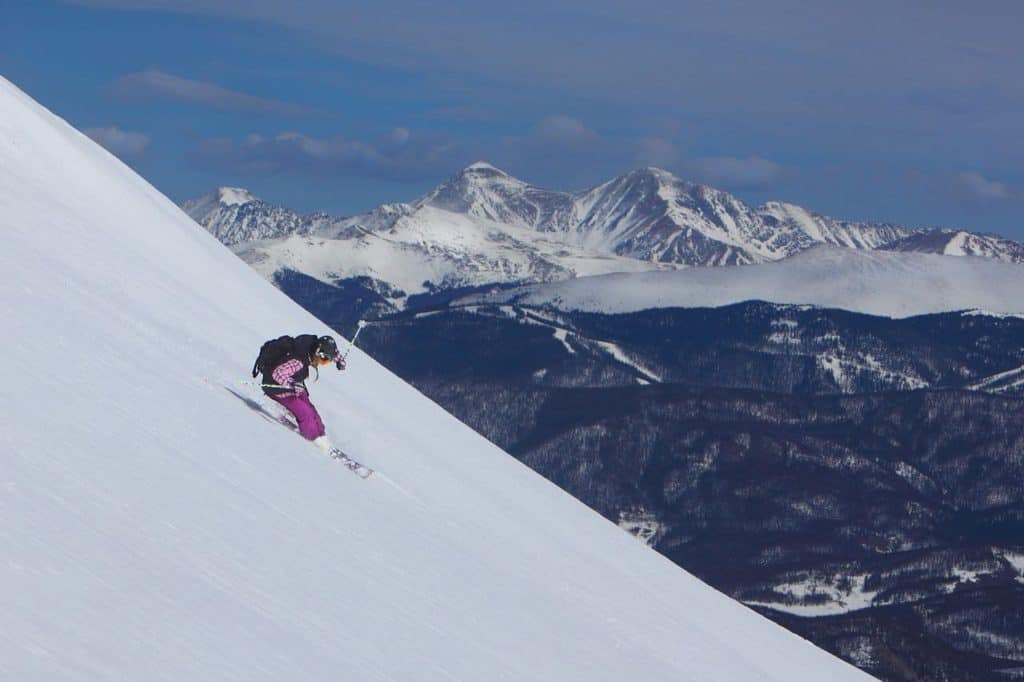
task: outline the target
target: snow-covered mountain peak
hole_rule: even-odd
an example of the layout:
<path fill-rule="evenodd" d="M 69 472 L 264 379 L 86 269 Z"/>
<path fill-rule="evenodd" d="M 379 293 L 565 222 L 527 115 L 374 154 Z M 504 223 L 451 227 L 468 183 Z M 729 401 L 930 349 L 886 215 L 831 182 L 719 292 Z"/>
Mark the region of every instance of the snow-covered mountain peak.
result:
<path fill-rule="evenodd" d="M 508 173 L 485 161 L 477 161 L 465 167 L 460 174 L 472 174 L 470 173 L 485 175 L 511 177 Z"/>
<path fill-rule="evenodd" d="M 242 188 L 221 186 L 197 198 L 187 201 L 184 206 L 186 211 L 197 216 L 204 217 L 221 208 L 238 206 L 260 201 L 247 190 Z"/>
<path fill-rule="evenodd" d="M 604 246 L 618 254 L 651 261 L 692 265 L 724 265 L 750 263 L 771 258 L 771 252 L 763 252 L 756 231 L 759 226 L 757 218 L 749 208 L 735 197 L 719 190 L 683 180 L 660 168 L 646 167 L 636 169 L 576 196 L 576 223 L 572 229 L 585 243 Z"/>
<path fill-rule="evenodd" d="M 535 228 L 549 218 L 555 210 L 571 205 L 571 195 L 541 189 L 530 185 L 485 162 L 478 162 L 469 166 L 414 203 L 417 206 L 431 206 L 453 212 L 517 227 Z"/>
<path fill-rule="evenodd" d="M 442 193 L 448 188 L 466 191 L 472 188 L 513 188 L 520 189 L 528 186 L 527 183 L 492 165 L 481 160 L 466 167 L 451 177 L 444 183 L 427 195 L 427 197 Z"/>
<path fill-rule="evenodd" d="M 661 168 L 652 166 L 637 168 L 624 177 L 640 178 L 655 182 L 660 185 L 670 186 L 697 187 L 694 183 L 683 180 L 671 172 Z"/>
<path fill-rule="evenodd" d="M 586 196 L 595 192 L 606 191 L 610 188 L 630 187 L 641 191 L 658 192 L 669 189 L 668 193 L 679 192 L 688 192 L 699 186 L 693 183 L 685 181 L 666 170 L 651 166 L 637 168 L 581 193 Z"/>
<path fill-rule="evenodd" d="M 225 244 L 229 245 L 244 242 L 280 238 L 296 234 L 306 234 L 342 220 L 322 213 L 301 215 L 287 209 L 269 204 L 256 197 L 246 189 L 234 187 L 220 187 L 200 197 L 182 204 L 183 210 Z"/>
<path fill-rule="evenodd" d="M 258 201 L 258 199 L 245 189 L 232 187 L 220 187 L 217 191 L 219 202 L 228 206 L 233 206 Z"/>

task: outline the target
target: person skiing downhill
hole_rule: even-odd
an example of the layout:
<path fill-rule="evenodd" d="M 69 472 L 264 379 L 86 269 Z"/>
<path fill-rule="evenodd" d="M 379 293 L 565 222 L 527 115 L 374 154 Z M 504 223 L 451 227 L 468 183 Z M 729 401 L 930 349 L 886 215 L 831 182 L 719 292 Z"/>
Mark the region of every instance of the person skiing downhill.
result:
<path fill-rule="evenodd" d="M 253 378 L 262 373 L 262 388 L 266 395 L 286 408 L 296 418 L 300 434 L 326 452 L 331 452 L 334 448 L 326 435 L 326 430 L 320 415 L 309 399 L 304 380 L 308 379 L 310 366 L 319 376 L 319 367 L 334 364 L 339 371 L 346 368 L 345 358 L 339 351 L 335 340 L 330 336 L 319 336 L 307 334 L 294 337 L 284 336 L 264 342 L 252 371 Z"/>

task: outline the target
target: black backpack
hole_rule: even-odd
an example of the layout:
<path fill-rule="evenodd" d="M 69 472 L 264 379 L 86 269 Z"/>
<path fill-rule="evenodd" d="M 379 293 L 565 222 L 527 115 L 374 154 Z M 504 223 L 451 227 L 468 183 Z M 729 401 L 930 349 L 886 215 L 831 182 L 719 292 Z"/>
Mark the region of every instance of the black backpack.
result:
<path fill-rule="evenodd" d="M 295 356 L 294 343 L 293 337 L 286 335 L 266 342 L 262 345 L 258 356 L 253 366 L 252 375 L 254 378 L 261 372 L 272 370 L 281 364 L 285 359 Z"/>

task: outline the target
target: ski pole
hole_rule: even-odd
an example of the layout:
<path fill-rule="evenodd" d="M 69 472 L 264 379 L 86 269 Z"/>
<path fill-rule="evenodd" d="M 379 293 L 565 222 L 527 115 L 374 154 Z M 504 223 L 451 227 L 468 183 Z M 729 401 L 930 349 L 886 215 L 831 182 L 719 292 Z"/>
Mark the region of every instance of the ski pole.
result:
<path fill-rule="evenodd" d="M 356 340 L 364 327 L 367 326 L 367 322 L 363 320 L 359 320 L 357 324 L 357 330 L 350 342 L 349 346 L 343 355 L 342 360 L 347 360 L 347 356 L 355 345 L 356 344 Z"/>

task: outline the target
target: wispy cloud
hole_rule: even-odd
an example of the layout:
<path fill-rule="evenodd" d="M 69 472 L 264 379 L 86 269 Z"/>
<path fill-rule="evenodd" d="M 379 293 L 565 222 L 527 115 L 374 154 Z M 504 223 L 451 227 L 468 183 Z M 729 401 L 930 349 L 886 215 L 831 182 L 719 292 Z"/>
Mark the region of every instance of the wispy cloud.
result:
<path fill-rule="evenodd" d="M 115 155 L 126 161 L 136 160 L 145 156 L 150 146 L 150 137 L 144 133 L 126 131 L 114 126 L 89 128 L 81 131 L 86 135 Z"/>
<path fill-rule="evenodd" d="M 513 172 L 531 176 L 531 180 L 560 189 L 580 188 L 634 163 L 632 140 L 601 135 L 576 118 L 560 114 L 543 116 L 520 135 L 506 136 L 493 143 L 479 145 L 473 157 L 487 159 Z"/>
<path fill-rule="evenodd" d="M 320 136 L 293 130 L 270 135 L 252 134 L 244 138 L 216 138 L 203 140 L 187 152 L 193 166 L 244 175 L 360 176 L 399 181 L 435 180 L 449 175 L 465 163 L 481 158 L 559 189 L 578 189 L 638 166 L 652 165 L 670 170 L 685 179 L 703 182 L 727 190 L 762 190 L 774 187 L 785 172 L 780 164 L 758 156 L 745 158 L 717 157 L 688 159 L 674 142 L 665 138 L 602 134 L 575 117 L 558 113 L 541 117 L 521 135 L 505 137 L 494 143 L 397 127 L 372 139 L 357 139 L 346 135 Z"/>
<path fill-rule="evenodd" d="M 253 134 L 240 141 L 223 138 L 205 140 L 189 151 L 190 160 L 197 166 L 240 174 L 267 175 L 290 173 L 318 176 L 329 175 L 339 176 L 356 175 L 406 181 L 429 179 L 447 173 L 456 164 L 457 146 L 450 140 L 442 136 L 415 133 L 406 128 L 399 127 L 371 142 L 350 139 L 341 136 L 318 138 L 299 132 L 289 131 L 270 136 Z"/>
<path fill-rule="evenodd" d="M 756 156 L 745 158 L 723 157 L 710 157 L 683 161 L 683 170 L 694 179 L 726 190 L 763 190 L 773 188 L 782 179 L 784 169 L 779 163 Z"/>
<path fill-rule="evenodd" d="M 475 123 L 492 123 L 499 120 L 500 116 L 495 112 L 482 107 L 461 105 L 462 106 L 450 106 L 437 108 L 432 110 L 427 113 L 427 118 L 435 120 L 452 121 L 462 123 L 470 122 Z"/>
<path fill-rule="evenodd" d="M 546 144 L 550 143 L 562 146 L 573 146 L 583 144 L 591 144 L 598 141 L 598 135 L 587 127 L 580 121 L 571 117 L 560 115 L 552 115 L 544 118 L 535 125 L 531 132 L 531 137 L 536 141 Z"/>
<path fill-rule="evenodd" d="M 174 101 L 218 110 L 265 113 L 292 116 L 313 113 L 313 109 L 286 102 L 260 97 L 226 88 L 213 83 L 189 79 L 169 74 L 154 68 L 126 75 L 117 79 L 111 86 L 112 91 L 119 96 L 130 99 Z"/>
<path fill-rule="evenodd" d="M 987 178 L 974 170 L 957 173 L 951 178 L 954 191 L 959 198 L 968 201 L 988 204 L 1021 198 L 1024 193 L 1012 188 L 1003 182 Z"/>
<path fill-rule="evenodd" d="M 636 161 L 639 165 L 660 167 L 667 169 L 675 168 L 682 157 L 682 153 L 676 144 L 670 140 L 656 137 L 646 137 L 638 140 L 636 144 Z"/>
<path fill-rule="evenodd" d="M 603 165 L 615 168 L 614 172 L 635 166 L 654 166 L 677 169 L 682 154 L 673 142 L 660 138 L 601 134 L 576 118 L 563 115 L 549 115 L 538 121 L 526 136 L 507 139 L 507 145 L 515 148 L 528 161 L 532 159 L 548 159 L 555 163 L 584 168 L 596 165 Z"/>
<path fill-rule="evenodd" d="M 270 0 L 71 0 L 78 4 L 125 9 L 169 11 L 268 23 L 301 34 L 310 44 L 363 62 L 429 73 L 473 74 L 506 86 L 547 85 L 561 92 L 619 101 L 623 97 L 678 112 L 699 110 L 719 114 L 748 112 L 758 117 L 802 115 L 818 121 L 825 109 L 842 117 L 870 115 L 887 121 L 920 113 L 920 106 L 906 102 L 908 90 L 957 94 L 964 87 L 982 87 L 971 111 L 984 111 L 994 96 L 1009 96 L 1019 105 L 1022 96 L 1015 84 L 1020 65 L 1018 26 L 1024 12 L 1016 2 L 1000 1 L 1001 11 L 977 12 L 962 2 L 948 0 L 905 7 L 883 0 L 866 0 L 861 3 L 830 2 L 811 12 L 801 0 L 690 2 L 643 1 L 631 4 L 604 0 L 568 0 L 554 4 L 532 0 L 500 6 L 459 0 L 441 5 L 410 0 L 361 4 L 358 10 L 330 0 L 303 0 L 298 6 Z M 939 34 L 956 36 L 944 42 L 933 39 Z"/>
<path fill-rule="evenodd" d="M 605 134 L 594 130 L 578 119 L 562 115 L 549 115 L 537 122 L 526 135 L 508 138 L 493 154 L 497 162 L 513 167 L 546 169 L 550 174 L 571 178 L 575 175 L 582 177 L 589 170 L 600 168 L 603 174 L 618 173 L 635 166 L 657 166 L 673 172 L 685 179 L 704 183 L 726 190 L 765 190 L 775 188 L 785 175 L 784 166 L 758 155 L 744 158 L 727 157 L 688 158 L 674 141 L 659 137 L 639 137 Z"/>

